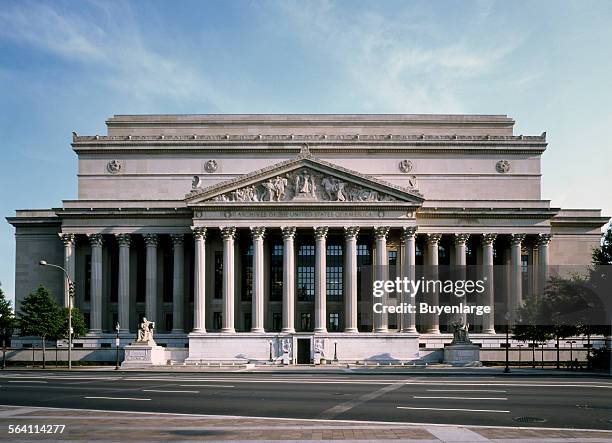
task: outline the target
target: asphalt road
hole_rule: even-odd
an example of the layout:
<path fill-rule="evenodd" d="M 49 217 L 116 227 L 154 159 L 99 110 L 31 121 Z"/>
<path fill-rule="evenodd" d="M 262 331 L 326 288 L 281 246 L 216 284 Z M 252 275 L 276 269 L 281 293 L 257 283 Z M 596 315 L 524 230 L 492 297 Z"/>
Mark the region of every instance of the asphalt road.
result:
<path fill-rule="evenodd" d="M 0 405 L 11 405 L 125 411 L 162 412 L 212 415 L 396 422 L 502 426 L 524 426 L 612 430 L 612 381 L 608 378 L 575 378 L 521 377 L 486 375 L 482 376 L 449 376 L 330 374 L 205 373 L 200 374 L 136 372 L 73 372 L 69 374 L 56 372 L 23 372 L 11 371 L 0 375 Z M 522 417 L 538 419 L 534 421 L 516 420 Z"/>

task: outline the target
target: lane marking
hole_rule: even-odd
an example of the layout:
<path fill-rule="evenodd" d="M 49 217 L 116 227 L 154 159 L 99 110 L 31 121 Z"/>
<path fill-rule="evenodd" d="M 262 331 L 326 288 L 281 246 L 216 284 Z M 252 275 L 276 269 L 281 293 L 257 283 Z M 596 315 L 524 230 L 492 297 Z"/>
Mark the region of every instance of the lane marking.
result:
<path fill-rule="evenodd" d="M 468 412 L 479 412 L 502 413 L 510 413 L 510 410 L 497 410 L 477 409 L 473 409 L 451 408 L 439 408 L 421 407 L 417 407 L 397 406 L 396 408 L 400 409 L 421 410 L 449 411 Z M 465 425 L 467 427 L 475 427 L 477 426 Z M 481 426 L 484 427 L 489 427 L 487 426 Z"/>
<path fill-rule="evenodd" d="M 187 384 L 183 385 L 178 385 L 181 387 L 206 387 L 225 388 L 235 388 L 235 386 L 233 385 L 222 385 L 204 384 Z"/>
<path fill-rule="evenodd" d="M 167 417 L 174 417 L 182 419 L 203 418 L 218 419 L 222 420 L 249 419 L 291 421 L 318 422 L 345 423 L 363 424 L 409 426 L 454 427 L 488 429 L 517 429 L 516 425 L 504 425 L 500 426 L 490 425 L 461 425 L 449 423 L 443 423 L 391 421 L 359 420 L 337 419 L 328 420 L 322 419 L 277 417 L 263 416 L 249 416 L 214 414 L 180 413 L 141 411 L 115 410 L 110 410 L 86 408 L 71 408 L 47 406 L 31 406 L 32 409 L 43 410 L 47 409 L 51 410 L 83 412 L 84 411 L 95 412 L 104 414 L 107 419 L 110 414 L 125 414 L 133 417 L 135 414 L 149 416 L 153 419 L 158 420 L 156 416 Z M 571 428 L 575 432 L 602 433 L 607 433 L 612 435 L 612 431 L 605 429 L 581 428 Z M 560 431 L 566 431 L 570 428 L 560 428 L 530 426 L 526 429 L 533 430 Z M 0 404 L 0 407 L 15 408 L 24 407 L 8 404 Z M 419 409 L 415 407 L 403 407 L 399 406 L 396 408 L 411 409 Z M 484 410 L 489 413 L 492 410 Z"/>
<path fill-rule="evenodd" d="M 425 391 L 432 392 L 479 392 L 500 393 L 505 393 L 508 391 L 504 390 L 490 390 L 468 389 L 428 389 Z"/>
<path fill-rule="evenodd" d="M 152 389 L 144 389 L 141 391 L 146 392 L 166 393 L 199 393 L 199 391 L 191 390 L 170 390 Z"/>
<path fill-rule="evenodd" d="M 367 393 L 353 400 L 351 400 L 339 404 L 322 412 L 319 416 L 324 419 L 330 419 L 368 401 L 386 394 L 390 392 L 401 388 L 405 386 L 404 382 L 386 386 L 372 392 Z"/>
<path fill-rule="evenodd" d="M 48 383 L 47 381 L 33 380 L 9 380 L 6 382 L 11 383 Z"/>
<path fill-rule="evenodd" d="M 506 398 L 483 397 L 467 397 L 445 396 L 413 396 L 413 398 L 418 399 L 444 399 L 467 400 L 500 400 L 504 401 L 508 399 Z"/>
<path fill-rule="evenodd" d="M 86 396 L 85 399 L 93 399 L 114 400 L 122 400 L 143 401 L 149 401 L 152 399 L 148 398 L 144 398 L 124 397 L 113 397 L 93 396 Z"/>

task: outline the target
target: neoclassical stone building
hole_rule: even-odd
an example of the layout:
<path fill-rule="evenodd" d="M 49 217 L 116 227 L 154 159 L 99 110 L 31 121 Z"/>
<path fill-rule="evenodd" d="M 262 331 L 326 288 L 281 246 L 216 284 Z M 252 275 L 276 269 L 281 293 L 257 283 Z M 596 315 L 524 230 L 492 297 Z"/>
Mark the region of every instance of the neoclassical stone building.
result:
<path fill-rule="evenodd" d="M 157 323 L 156 340 L 167 346 L 169 359 L 188 362 L 266 360 L 289 355 L 292 362 L 310 362 L 316 355 L 349 360 L 408 360 L 422 358 L 426 349 L 440 347 L 450 339 L 447 319 L 436 315 L 374 313 L 371 280 L 400 276 L 415 277 L 415 266 L 428 265 L 435 277 L 437 266 L 482 267 L 490 284 L 479 302 L 491 306 L 491 314 L 471 319 L 472 338 L 483 345 L 497 346 L 505 313 L 520 304 L 523 296 L 540 291 L 552 265 L 588 264 L 592 249 L 599 244 L 601 226 L 607 222 L 598 209 L 559 209 L 542 198 L 540 158 L 547 146 L 545 134 L 534 136 L 513 135 L 514 120 L 502 115 L 122 115 L 107 119 L 108 135 L 83 136 L 73 133 L 72 146 L 78 157 L 78 198 L 49 210 L 20 210 L 7 220 L 16 228 L 16 305 L 41 282 L 68 303 L 62 273 L 38 266 L 39 259 L 64 265 L 76 285 L 75 303 L 84 313 L 91 332 L 76 345 L 93 348 L 110 345 L 117 321 L 127 343 L 144 315 Z M 431 305 L 449 302 L 437 293 L 426 298 Z M 494 264 L 505 269 L 494 274 Z"/>

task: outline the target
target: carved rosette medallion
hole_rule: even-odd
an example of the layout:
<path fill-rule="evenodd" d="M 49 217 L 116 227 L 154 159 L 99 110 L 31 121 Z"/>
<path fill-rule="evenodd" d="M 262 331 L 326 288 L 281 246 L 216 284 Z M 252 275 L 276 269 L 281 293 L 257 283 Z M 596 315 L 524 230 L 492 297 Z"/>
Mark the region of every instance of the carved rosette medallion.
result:
<path fill-rule="evenodd" d="M 497 172 L 500 173 L 508 173 L 510 170 L 511 163 L 507 160 L 501 160 L 497 162 L 495 167 Z"/>
<path fill-rule="evenodd" d="M 408 173 L 412 171 L 413 167 L 413 164 L 411 160 L 405 159 L 400 161 L 398 166 L 399 166 L 400 171 L 404 173 Z"/>
<path fill-rule="evenodd" d="M 122 165 L 121 161 L 117 160 L 112 160 L 107 163 L 106 168 L 109 173 L 113 174 L 117 174 L 121 171 L 122 167 Z"/>
<path fill-rule="evenodd" d="M 211 159 L 211 160 L 206 161 L 204 164 L 204 171 L 208 173 L 212 173 L 216 172 L 218 168 L 218 164 L 216 160 Z"/>

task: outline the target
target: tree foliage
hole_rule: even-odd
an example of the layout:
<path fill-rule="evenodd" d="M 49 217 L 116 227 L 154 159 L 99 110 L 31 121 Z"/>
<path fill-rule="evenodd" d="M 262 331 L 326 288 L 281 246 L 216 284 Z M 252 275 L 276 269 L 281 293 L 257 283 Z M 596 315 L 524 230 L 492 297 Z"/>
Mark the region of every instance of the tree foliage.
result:
<path fill-rule="evenodd" d="M 5 297 L 4 293 L 0 287 L 0 340 L 8 340 L 13 333 L 16 326 L 16 320 L 12 309 L 11 304 Z"/>
<path fill-rule="evenodd" d="M 610 224 L 606 232 L 602 234 L 602 243 L 601 247 L 593 249 L 592 258 L 593 265 L 597 266 L 606 265 L 612 265 L 612 224 Z"/>

